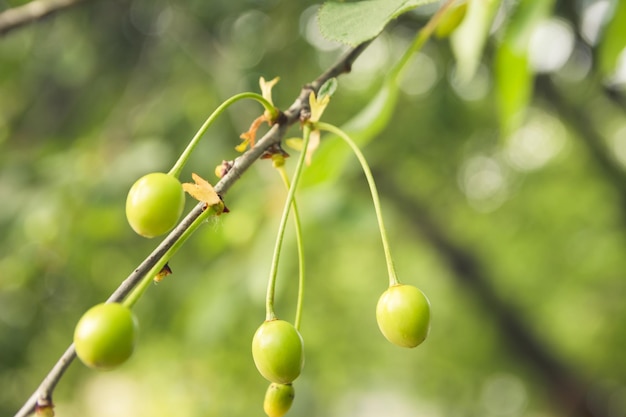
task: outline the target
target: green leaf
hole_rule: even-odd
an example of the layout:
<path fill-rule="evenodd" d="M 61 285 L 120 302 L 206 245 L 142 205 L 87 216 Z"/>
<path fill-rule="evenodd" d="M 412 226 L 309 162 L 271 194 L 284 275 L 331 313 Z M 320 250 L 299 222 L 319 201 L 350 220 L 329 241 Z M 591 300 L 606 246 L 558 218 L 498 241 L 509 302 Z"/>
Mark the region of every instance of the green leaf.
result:
<path fill-rule="evenodd" d="M 454 6 L 450 8 L 442 15 L 440 20 L 435 29 L 435 36 L 442 39 L 450 36 L 462 22 L 467 12 L 467 8 L 468 6 L 467 2 L 463 2 Z"/>
<path fill-rule="evenodd" d="M 317 95 L 317 98 L 320 99 L 327 95 L 332 98 L 332 96 L 336 90 L 338 85 L 337 79 L 333 77 L 325 82 L 320 88 Z"/>
<path fill-rule="evenodd" d="M 599 66 L 601 73 L 606 76 L 610 76 L 616 68 L 617 62 L 619 55 L 626 47 L 626 38 L 624 30 L 626 27 L 626 1 L 619 1 L 611 19 L 607 25 L 601 39 L 598 52 Z"/>
<path fill-rule="evenodd" d="M 416 7 L 434 2 L 436 0 L 366 0 L 362 1 L 346 3 L 328 2 L 321 7 L 318 13 L 318 21 L 322 35 L 330 40 L 337 41 L 351 46 L 355 46 L 372 39 L 379 35 L 390 21 L 402 14 Z"/>
<path fill-rule="evenodd" d="M 497 51 L 495 56 L 496 90 L 498 101 L 500 120 L 503 134 L 502 137 L 507 137 L 520 126 L 523 120 L 526 108 L 531 98 L 533 75 L 530 70 L 527 54 L 523 51 L 517 51 L 508 43 L 503 43 Z"/>
<path fill-rule="evenodd" d="M 528 57 L 528 47 L 531 35 L 537 24 L 549 15 L 554 4 L 554 0 L 537 1 L 533 0 L 521 0 L 506 27 L 503 39 L 495 54 L 495 63 L 496 93 L 498 98 L 500 121 L 503 137 L 507 137 L 517 129 L 523 122 L 526 109 L 532 97 L 533 81 L 533 74 L 529 66 Z"/>
<path fill-rule="evenodd" d="M 461 82 L 469 82 L 473 77 L 480 63 L 485 43 L 501 0 L 486 0 L 482 1 L 469 1 L 467 8 L 466 15 L 459 27 L 455 30 L 451 36 L 451 46 L 457 62 L 457 75 Z"/>

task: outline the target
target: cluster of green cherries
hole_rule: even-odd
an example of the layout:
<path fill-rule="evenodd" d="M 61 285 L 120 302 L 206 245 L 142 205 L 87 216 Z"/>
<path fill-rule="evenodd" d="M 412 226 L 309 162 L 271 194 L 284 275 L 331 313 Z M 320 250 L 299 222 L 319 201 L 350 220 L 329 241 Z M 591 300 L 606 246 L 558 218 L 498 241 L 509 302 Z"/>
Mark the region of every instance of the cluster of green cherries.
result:
<path fill-rule="evenodd" d="M 133 352 L 137 337 L 137 321 L 128 303 L 101 303 L 88 310 L 80 319 L 75 329 L 74 338 L 75 349 L 78 357 L 86 365 L 93 368 L 105 370 L 113 369 L 126 361 Z M 150 173 L 137 180 L 128 193 L 126 204 L 126 213 L 129 224 L 139 235 L 150 238 L 162 235 L 172 229 L 178 221 L 184 208 L 185 198 L 182 185 L 175 176 L 164 173 Z"/>
<path fill-rule="evenodd" d="M 288 190 L 274 253 L 266 300 L 266 317 L 252 338 L 252 356 L 259 373 L 270 382 L 265 396 L 264 410 L 269 417 L 281 417 L 290 409 L 295 395 L 293 383 L 301 373 L 304 365 L 304 341 L 299 331 L 304 270 L 298 213 L 294 195 L 305 162 L 310 136 L 324 130 L 341 138 L 351 147 L 361 164 L 369 184 L 380 230 L 389 273 L 389 286 L 379 298 L 376 309 L 376 317 L 381 332 L 391 343 L 403 347 L 415 347 L 426 339 L 430 325 L 430 304 L 425 295 L 416 287 L 399 283 L 395 273 L 380 209 L 378 193 L 370 170 L 361 152 L 348 135 L 336 127 L 319 121 L 319 117 L 328 101 L 319 100 L 311 94 L 312 117 L 303 127 L 302 150 L 290 184 L 280 157 L 274 160 L 274 164 L 280 171 Z M 123 302 L 101 303 L 88 310 L 80 319 L 75 329 L 74 344 L 77 356 L 86 366 L 107 371 L 124 363 L 132 354 L 137 340 L 137 322 L 131 309 L 146 286 L 139 285 Z M 150 173 L 137 180 L 129 191 L 126 202 L 126 216 L 131 227 L 139 235 L 150 238 L 163 235 L 173 229 L 179 221 L 185 202 L 183 186 L 178 179 L 181 168 L 201 136 L 217 114 L 223 111 L 223 104 L 206 122 L 169 173 Z M 285 225 L 291 210 L 294 214 L 300 260 L 300 288 L 294 324 L 277 318 L 274 312 L 274 290 Z M 266 96 L 245 93 L 238 98 L 254 98 L 266 107 L 266 112 L 275 109 Z M 151 281 L 150 276 L 146 276 L 143 282 Z"/>

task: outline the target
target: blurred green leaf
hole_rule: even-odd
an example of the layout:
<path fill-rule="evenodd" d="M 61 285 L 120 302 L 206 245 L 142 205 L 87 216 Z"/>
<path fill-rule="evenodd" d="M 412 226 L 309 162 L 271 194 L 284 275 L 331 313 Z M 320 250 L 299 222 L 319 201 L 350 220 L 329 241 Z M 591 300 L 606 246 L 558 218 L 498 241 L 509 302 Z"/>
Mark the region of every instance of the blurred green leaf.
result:
<path fill-rule="evenodd" d="M 468 6 L 467 2 L 463 2 L 454 6 L 446 11 L 441 18 L 435 30 L 435 36 L 441 38 L 445 38 L 450 36 L 458 27 L 462 22 L 467 12 L 467 8 Z"/>
<path fill-rule="evenodd" d="M 530 0 L 522 0 L 518 5 L 506 27 L 504 38 L 496 51 L 495 62 L 496 93 L 498 98 L 500 120 L 503 136 L 507 137 L 521 125 L 525 111 L 532 96 L 533 76 L 528 61 L 528 47 L 529 41 L 536 24 L 549 15 L 553 5 L 553 0 L 540 1 Z"/>
<path fill-rule="evenodd" d="M 495 58 L 496 90 L 498 98 L 499 114 L 504 137 L 507 137 L 514 129 L 520 125 L 523 118 L 523 114 L 529 102 L 531 95 L 533 76 L 530 70 L 527 56 L 524 52 L 520 53 L 513 48 L 507 43 L 503 43 L 498 50 Z"/>
<path fill-rule="evenodd" d="M 500 0 L 486 0 L 484 1 L 469 1 L 465 17 L 460 25 L 451 36 L 451 46 L 457 62 L 457 74 L 461 82 L 469 82 L 473 77 L 480 63 L 485 43 L 489 33 L 494 18 L 500 4 Z"/>
<path fill-rule="evenodd" d="M 626 47 L 626 1 L 618 1 L 611 19 L 607 25 L 599 45 L 598 55 L 599 59 L 599 67 L 602 74 L 606 76 L 610 75 L 615 69 L 619 55 Z"/>
<path fill-rule="evenodd" d="M 376 37 L 390 21 L 402 14 L 416 7 L 430 3 L 435 0 L 365 0 L 365 1 L 346 3 L 328 2 L 321 7 L 318 14 L 318 20 L 321 32 L 329 40 L 337 41 L 348 45 L 355 46 Z"/>

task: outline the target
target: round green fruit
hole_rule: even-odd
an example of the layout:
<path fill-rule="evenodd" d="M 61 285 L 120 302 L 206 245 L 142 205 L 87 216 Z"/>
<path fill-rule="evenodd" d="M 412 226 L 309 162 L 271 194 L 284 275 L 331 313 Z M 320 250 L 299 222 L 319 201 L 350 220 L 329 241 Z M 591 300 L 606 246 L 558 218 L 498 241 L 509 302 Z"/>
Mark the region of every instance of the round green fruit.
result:
<path fill-rule="evenodd" d="M 183 211 L 185 200 L 183 188 L 178 179 L 171 175 L 155 172 L 146 175 L 137 180 L 130 189 L 126 202 L 126 215 L 129 223 L 135 232 L 142 236 L 150 238 L 164 234 L 175 226 Z"/>
<path fill-rule="evenodd" d="M 282 417 L 287 413 L 291 406 L 295 397 L 295 392 L 292 384 L 283 384 L 271 383 L 266 392 L 264 403 L 264 410 L 268 417 Z"/>
<path fill-rule="evenodd" d="M 303 342 L 299 333 L 292 324 L 282 320 L 273 319 L 275 320 L 266 321 L 260 326 L 253 337 L 252 346 L 252 352 L 254 361 L 257 368 L 263 377 L 272 382 L 282 384 L 288 384 L 294 381 L 299 375 L 303 367 L 304 361 L 304 355 Z"/>
<path fill-rule="evenodd" d="M 378 302 L 376 312 L 377 322 L 382 333 L 391 343 L 403 347 L 415 347 L 424 341 L 429 331 L 430 323 L 430 303 L 424 294 L 415 286 L 399 284 L 391 286 L 383 293 Z"/>
<path fill-rule="evenodd" d="M 137 328 L 136 321 L 131 310 L 122 304 L 116 303 L 102 303 L 91 308 L 82 316 L 76 326 L 74 334 L 74 343 L 77 356 L 86 365 L 92 368 L 104 370 L 112 369 L 120 365 L 130 357 L 134 349 L 136 338 Z"/>

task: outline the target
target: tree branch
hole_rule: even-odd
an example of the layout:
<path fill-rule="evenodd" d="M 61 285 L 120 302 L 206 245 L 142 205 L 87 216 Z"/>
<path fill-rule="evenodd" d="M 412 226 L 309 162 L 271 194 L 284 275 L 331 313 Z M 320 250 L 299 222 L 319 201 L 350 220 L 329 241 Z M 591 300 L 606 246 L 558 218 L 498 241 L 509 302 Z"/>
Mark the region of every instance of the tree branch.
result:
<path fill-rule="evenodd" d="M 349 50 L 337 63 L 322 74 L 311 83 L 304 86 L 294 102 L 278 121 L 254 146 L 239 157 L 235 159 L 230 169 L 214 187 L 216 192 L 223 196 L 236 182 L 251 165 L 267 153 L 273 150 L 278 150 L 288 128 L 300 120 L 307 119 L 309 114 L 308 99 L 311 92 L 316 92 L 328 80 L 350 71 L 353 63 L 370 42 L 366 42 Z M 167 251 L 202 213 L 205 203 L 198 203 L 143 262 L 126 278 L 108 299 L 107 302 L 121 302 Z M 53 391 L 65 372 L 76 356 L 73 343 L 66 350 L 36 390 L 14 417 L 25 417 L 34 412 L 37 407 L 51 406 Z M 77 0 L 64 0 L 75 2 Z"/>
<path fill-rule="evenodd" d="M 595 126 L 594 122 L 588 113 L 573 105 L 554 84 L 548 76 L 536 78 L 537 92 L 547 100 L 559 114 L 562 120 L 573 129 L 586 147 L 598 169 L 617 192 L 620 200 L 623 226 L 626 226 L 626 172 L 611 155 L 601 134 Z"/>
<path fill-rule="evenodd" d="M 18 7 L 11 8 L 0 13 L 0 35 L 4 35 L 10 31 L 34 22 L 57 12 L 71 7 L 85 1 L 86 0 L 35 0 Z"/>

